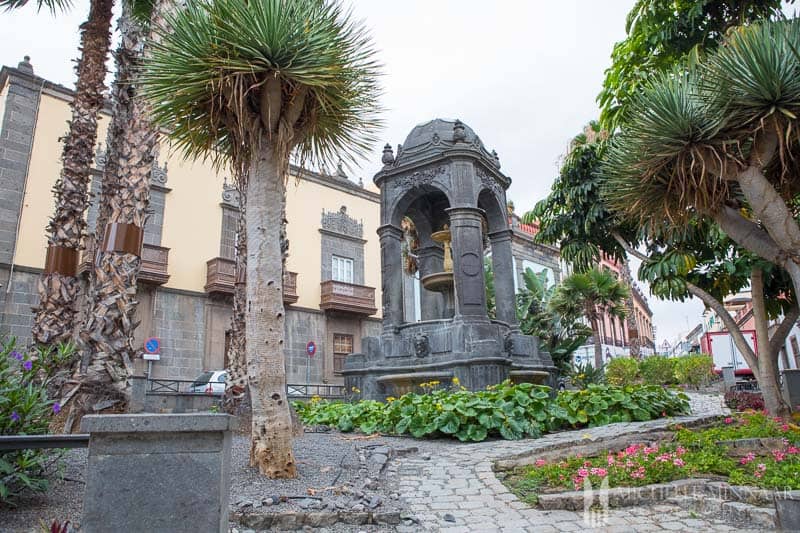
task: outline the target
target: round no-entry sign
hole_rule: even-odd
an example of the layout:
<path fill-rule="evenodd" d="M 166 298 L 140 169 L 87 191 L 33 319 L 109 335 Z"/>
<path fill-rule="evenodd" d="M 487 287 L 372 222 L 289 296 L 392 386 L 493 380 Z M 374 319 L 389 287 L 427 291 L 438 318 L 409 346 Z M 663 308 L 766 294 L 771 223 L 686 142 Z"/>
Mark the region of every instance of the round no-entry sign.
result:
<path fill-rule="evenodd" d="M 307 342 L 306 350 L 309 357 L 313 357 L 316 351 L 316 344 L 312 341 Z"/>
<path fill-rule="evenodd" d="M 150 337 L 145 341 L 144 346 L 145 351 L 149 354 L 155 354 L 159 353 L 160 347 L 160 340 L 154 337 Z"/>

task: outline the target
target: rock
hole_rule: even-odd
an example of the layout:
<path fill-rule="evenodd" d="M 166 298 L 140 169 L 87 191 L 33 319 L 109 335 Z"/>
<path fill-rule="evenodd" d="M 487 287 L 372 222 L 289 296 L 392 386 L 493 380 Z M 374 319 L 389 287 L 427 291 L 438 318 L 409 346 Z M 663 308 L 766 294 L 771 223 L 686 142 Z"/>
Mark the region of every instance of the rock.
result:
<path fill-rule="evenodd" d="M 381 446 L 374 448 L 372 451 L 373 454 L 380 454 L 389 456 L 391 453 L 391 448 L 387 446 Z"/>
<path fill-rule="evenodd" d="M 455 517 L 451 514 L 450 513 L 446 513 L 443 517 L 444 521 L 450 522 L 454 523 L 456 521 Z"/>
<path fill-rule="evenodd" d="M 424 455 L 421 457 L 422 459 L 427 461 L 431 459 L 431 456 L 429 455 Z"/>
<path fill-rule="evenodd" d="M 382 454 L 374 454 L 370 456 L 369 461 L 374 464 L 381 465 L 385 464 L 388 460 L 388 455 Z"/>
<path fill-rule="evenodd" d="M 240 509 L 242 508 L 249 507 L 253 506 L 253 502 L 249 500 L 241 500 L 236 504 Z"/>
<path fill-rule="evenodd" d="M 272 496 L 270 497 L 269 498 L 274 506 L 281 502 L 281 498 L 278 496 Z"/>
<path fill-rule="evenodd" d="M 263 505 L 268 507 L 273 505 L 274 502 L 273 502 L 272 498 L 268 498 L 262 501 L 262 503 Z"/>
<path fill-rule="evenodd" d="M 363 512 L 365 511 L 365 507 L 363 504 L 357 503 L 351 507 L 351 511 L 358 513 Z"/>
<path fill-rule="evenodd" d="M 253 508 L 256 509 L 260 508 L 262 506 L 262 502 L 260 501 L 256 501 L 252 503 Z"/>
<path fill-rule="evenodd" d="M 368 505 L 370 509 L 374 509 L 381 505 L 382 501 L 381 497 L 376 495 L 369 499 Z"/>

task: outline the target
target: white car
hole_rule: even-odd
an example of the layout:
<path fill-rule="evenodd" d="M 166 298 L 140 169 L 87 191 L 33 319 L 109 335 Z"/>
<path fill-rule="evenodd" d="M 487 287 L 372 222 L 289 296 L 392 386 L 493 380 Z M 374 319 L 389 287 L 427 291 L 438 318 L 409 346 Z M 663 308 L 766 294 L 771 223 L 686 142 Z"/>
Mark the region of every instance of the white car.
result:
<path fill-rule="evenodd" d="M 224 395 L 225 390 L 226 372 L 225 370 L 218 370 L 216 371 L 208 371 L 198 376 L 188 388 L 188 392 L 193 393 L 204 393 L 209 395 L 220 396 Z"/>

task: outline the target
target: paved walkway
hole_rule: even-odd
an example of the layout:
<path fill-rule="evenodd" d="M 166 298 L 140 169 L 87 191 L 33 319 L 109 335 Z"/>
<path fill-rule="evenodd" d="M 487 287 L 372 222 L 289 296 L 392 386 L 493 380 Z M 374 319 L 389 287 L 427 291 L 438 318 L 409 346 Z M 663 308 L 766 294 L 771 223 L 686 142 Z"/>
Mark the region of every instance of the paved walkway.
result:
<path fill-rule="evenodd" d="M 600 520 L 586 521 L 582 512 L 537 510 L 518 500 L 494 475 L 491 464 L 496 460 L 556 444 L 663 428 L 672 423 L 688 422 L 700 416 L 724 413 L 721 396 L 691 394 L 692 416 L 646 422 L 614 424 L 602 427 L 547 435 L 539 439 L 520 441 L 495 441 L 447 447 L 429 457 L 417 455 L 400 459 L 396 466 L 400 492 L 421 524 L 410 526 L 398 526 L 398 532 L 428 531 L 455 532 L 534 532 L 538 533 L 580 531 L 746 531 L 719 521 L 699 518 L 688 510 L 670 504 L 612 509 Z"/>

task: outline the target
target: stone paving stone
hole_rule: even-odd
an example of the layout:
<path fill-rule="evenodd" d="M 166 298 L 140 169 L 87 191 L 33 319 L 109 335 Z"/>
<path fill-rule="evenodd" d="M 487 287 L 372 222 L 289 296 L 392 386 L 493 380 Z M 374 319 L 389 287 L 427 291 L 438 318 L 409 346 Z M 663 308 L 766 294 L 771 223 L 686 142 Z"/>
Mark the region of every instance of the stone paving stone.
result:
<path fill-rule="evenodd" d="M 659 524 L 663 529 L 677 531 L 684 531 L 689 530 L 687 526 L 681 522 L 673 521 L 668 522 L 662 522 Z"/>

